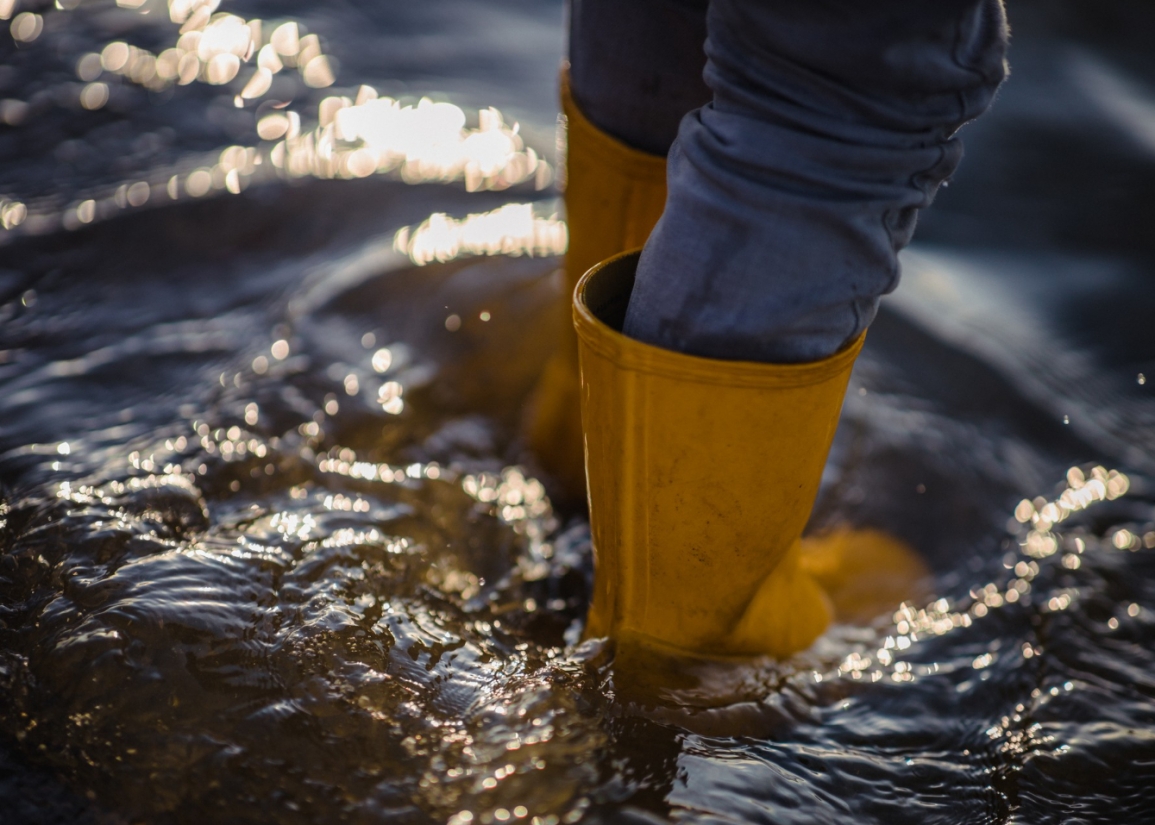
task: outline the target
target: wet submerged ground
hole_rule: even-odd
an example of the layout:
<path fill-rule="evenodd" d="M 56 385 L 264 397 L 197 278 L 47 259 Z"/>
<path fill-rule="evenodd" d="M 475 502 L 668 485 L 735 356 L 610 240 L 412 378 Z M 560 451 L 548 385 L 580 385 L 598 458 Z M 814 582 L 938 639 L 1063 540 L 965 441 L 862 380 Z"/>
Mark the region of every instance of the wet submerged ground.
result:
<path fill-rule="evenodd" d="M 184 40 L 162 4 L 102 3 L 20 4 L 10 25 L 26 42 L 5 41 L 0 137 L 0 323 L 0 822 L 535 822 L 1155 822 L 1155 527 L 1155 379 L 1150 188 L 1155 169 L 1155 69 L 1139 35 L 1154 22 L 1141 4 L 1088 16 L 1062 4 L 1018 4 L 1013 77 L 990 117 L 970 129 L 964 170 L 925 220 L 900 291 L 887 302 L 858 365 L 813 526 L 881 526 L 909 540 L 936 570 L 935 596 L 863 627 L 835 627 L 810 651 L 787 662 L 686 663 L 659 693 L 640 691 L 603 643 L 578 644 L 592 569 L 582 515 L 555 510 L 517 438 L 519 414 L 564 313 L 554 254 L 563 241 L 552 167 L 553 73 L 562 47 L 560 4 L 225 2 L 218 11 L 262 20 L 262 45 L 289 19 L 302 23 L 264 93 L 242 99 L 260 59 L 227 20 L 210 49 Z M 434 91 L 466 108 L 465 132 L 447 107 L 398 111 Z M 371 102 L 361 83 L 401 101 L 395 110 Z M 101 60 L 84 57 L 116 41 L 135 46 Z M 185 53 L 204 61 L 182 86 Z"/>

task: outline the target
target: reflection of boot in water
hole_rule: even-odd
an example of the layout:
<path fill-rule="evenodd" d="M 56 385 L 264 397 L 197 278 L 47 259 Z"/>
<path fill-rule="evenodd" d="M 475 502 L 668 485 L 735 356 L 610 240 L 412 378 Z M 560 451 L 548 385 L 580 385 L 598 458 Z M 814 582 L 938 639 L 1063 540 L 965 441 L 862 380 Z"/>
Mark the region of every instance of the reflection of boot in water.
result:
<path fill-rule="evenodd" d="M 565 196 L 570 245 L 565 260 L 565 318 L 559 333 L 558 349 L 543 371 L 529 414 L 528 437 L 530 448 L 565 498 L 581 498 L 585 488 L 578 381 L 577 348 L 569 307 L 574 287 L 582 274 L 601 260 L 644 243 L 661 214 L 666 194 L 666 159 L 630 147 L 598 129 L 579 110 L 570 94 L 567 75 L 562 75 L 562 102 L 567 121 L 567 186 Z"/>
<path fill-rule="evenodd" d="M 839 417 L 843 396 L 863 336 L 828 359 L 804 364 L 765 364 L 694 357 L 638 342 L 617 332 L 630 296 L 638 255 L 632 252 L 595 268 L 579 283 L 575 311 L 581 361 L 582 396 L 595 566 L 595 590 L 586 632 L 656 647 L 710 655 L 759 654 L 786 656 L 808 647 L 825 629 L 837 609 L 855 617 L 895 607 L 899 601 L 881 604 L 907 580 L 921 578 L 923 567 L 908 549 L 878 533 L 863 533 L 861 564 L 854 532 L 837 533 L 800 543 Z M 852 583 L 865 569 L 886 583 L 886 598 L 877 601 Z"/>

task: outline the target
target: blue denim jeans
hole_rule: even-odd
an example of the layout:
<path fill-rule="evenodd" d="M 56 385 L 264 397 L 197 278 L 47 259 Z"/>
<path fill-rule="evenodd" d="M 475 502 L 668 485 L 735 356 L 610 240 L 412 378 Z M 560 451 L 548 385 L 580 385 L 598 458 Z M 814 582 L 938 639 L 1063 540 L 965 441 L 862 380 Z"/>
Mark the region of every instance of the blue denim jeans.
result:
<path fill-rule="evenodd" d="M 1008 30 L 1001 0 L 663 0 L 571 0 L 571 86 L 576 102 L 597 126 L 639 149 L 668 154 L 668 197 L 664 213 L 643 251 L 624 329 L 631 337 L 673 350 L 715 358 L 779 362 L 818 360 L 834 353 L 870 325 L 880 297 L 898 286 L 898 252 L 910 242 L 918 215 L 957 167 L 963 151 L 956 130 L 987 109 L 1006 74 Z"/>

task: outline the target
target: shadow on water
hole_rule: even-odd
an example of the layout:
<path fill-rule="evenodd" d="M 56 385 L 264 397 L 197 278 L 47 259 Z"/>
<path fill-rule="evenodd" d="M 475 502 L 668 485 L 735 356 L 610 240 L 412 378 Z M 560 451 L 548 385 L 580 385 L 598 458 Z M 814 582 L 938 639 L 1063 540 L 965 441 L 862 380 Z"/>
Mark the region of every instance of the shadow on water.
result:
<path fill-rule="evenodd" d="M 561 3 L 326 4 L 227 1 L 220 11 L 264 19 L 261 44 L 291 18 L 301 23 L 265 93 L 245 99 L 257 53 L 223 85 L 160 78 L 179 33 L 161 3 L 63 3 L 20 4 L 25 42 L 8 46 L 0 120 L 0 488 L 0 821 L 21 823 L 354 822 L 569 825 L 579 822 L 1149 822 L 1155 768 L 1155 420 L 1149 186 L 1155 163 L 1155 67 L 1142 33 L 1154 22 L 1146 4 L 1017 3 L 1013 77 L 990 116 L 967 130 L 968 161 L 924 221 L 898 293 L 886 300 L 855 373 L 812 526 L 873 525 L 905 537 L 935 568 L 935 596 L 862 626 L 839 625 L 792 661 L 671 662 L 579 639 L 592 575 L 583 515 L 556 512 L 519 439 L 520 416 L 566 310 L 560 280 L 552 170 L 553 76 L 561 46 Z M 447 150 L 435 156 L 389 132 L 357 131 L 343 109 L 401 119 Z M 203 67 L 249 35 L 227 20 Z M 120 38 L 137 49 L 98 67 L 84 56 Z M 420 109 L 416 97 L 436 92 L 472 110 Z M 400 99 L 396 110 L 374 102 L 361 83 Z M 508 117 L 471 112 L 495 102 Z"/>

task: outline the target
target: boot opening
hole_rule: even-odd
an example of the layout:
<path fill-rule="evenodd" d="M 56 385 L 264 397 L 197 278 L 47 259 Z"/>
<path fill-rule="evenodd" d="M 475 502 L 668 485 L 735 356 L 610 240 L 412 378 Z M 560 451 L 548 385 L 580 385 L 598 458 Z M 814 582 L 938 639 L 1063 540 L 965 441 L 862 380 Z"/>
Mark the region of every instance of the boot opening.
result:
<path fill-rule="evenodd" d="M 596 318 L 616 332 L 621 332 L 633 287 L 640 251 L 634 251 L 615 258 L 603 266 L 589 277 L 584 290 L 584 296 L 587 307 Z"/>

